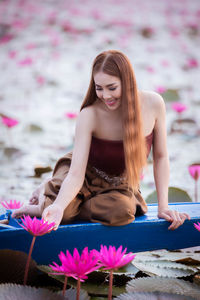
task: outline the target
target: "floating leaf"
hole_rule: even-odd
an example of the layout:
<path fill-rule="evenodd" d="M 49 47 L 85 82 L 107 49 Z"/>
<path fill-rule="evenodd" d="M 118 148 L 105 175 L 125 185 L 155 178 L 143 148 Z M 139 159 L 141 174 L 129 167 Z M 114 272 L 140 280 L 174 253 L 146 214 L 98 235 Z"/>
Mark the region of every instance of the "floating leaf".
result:
<path fill-rule="evenodd" d="M 199 300 L 200 298 L 200 289 L 197 285 L 193 283 L 187 282 L 183 280 L 172 278 L 174 279 L 168 278 L 140 278 L 138 279 L 134 279 L 129 282 L 128 283 L 126 287 L 127 292 L 162 292 L 176 294 L 192 297 Z"/>
<path fill-rule="evenodd" d="M 175 119 L 171 124 L 170 133 L 179 132 L 187 134 L 187 133 L 189 134 L 193 133 L 196 134 L 197 127 L 197 123 L 194 119 L 190 118 L 178 118 L 180 119 Z"/>
<path fill-rule="evenodd" d="M 0 284 L 0 298 L 3 299 L 22 300 L 42 300 L 46 299 L 51 300 L 64 300 L 64 297 L 58 294 L 52 292 L 47 289 L 41 288 L 37 288 L 28 286 L 12 284 Z"/>
<path fill-rule="evenodd" d="M 103 275 L 103 281 L 101 276 L 100 280 L 97 279 L 99 279 L 97 275 L 98 272 L 94 272 L 90 274 L 89 273 L 88 280 L 85 282 L 81 283 L 81 288 L 86 291 L 90 295 L 102 296 L 106 296 L 108 295 L 108 291 L 109 285 L 108 287 L 108 282 L 105 282 L 105 278 Z M 50 274 L 52 271 L 50 267 L 44 265 L 40 265 L 39 267 L 38 265 L 38 269 L 46 273 L 51 277 L 63 283 L 64 283 L 64 276 L 60 275 L 54 275 Z M 125 292 L 125 287 L 119 287 L 113 286 L 113 296 L 117 296 L 124 292 Z M 76 287 L 77 283 L 76 279 L 68 278 L 68 285 L 73 286 L 71 287 Z"/>
<path fill-rule="evenodd" d="M 169 187 L 168 191 L 169 193 L 169 194 L 168 198 L 170 203 L 183 202 L 192 202 L 192 200 L 186 191 L 179 188 L 173 187 Z M 157 193 L 158 192 L 154 191 L 145 199 L 147 203 L 157 203 Z"/>
<path fill-rule="evenodd" d="M 194 298 L 184 296 L 180 295 L 166 293 L 160 292 L 148 293 L 136 292 L 132 292 L 134 293 L 129 293 L 123 294 L 113 299 L 116 300 L 153 300 L 174 300 L 194 300 Z"/>
<path fill-rule="evenodd" d="M 21 150 L 17 148 L 13 147 L 5 147 L 4 150 L 4 155 L 8 157 L 9 158 L 14 157 L 20 155 L 22 155 L 23 154 Z"/>
<path fill-rule="evenodd" d="M 26 129 L 31 132 L 42 132 L 43 131 L 42 127 L 36 124 L 32 124 L 28 125 Z"/>
<path fill-rule="evenodd" d="M 167 261 L 147 261 L 143 262 L 135 261 L 135 259 L 132 263 L 133 265 L 146 274 L 150 276 L 170 277 L 172 278 L 189 276 L 197 272 L 196 268 L 193 268 L 189 267 L 179 264 Z"/>
<path fill-rule="evenodd" d="M 66 298 L 64 299 L 75 300 L 76 300 L 77 290 L 76 288 L 69 288 L 71 289 L 67 289 L 65 292 L 65 296 Z M 89 300 L 90 298 L 87 293 L 87 292 L 81 289 L 80 288 L 80 293 L 79 300 Z M 60 294 L 61 295 L 62 295 L 62 291 L 58 293 Z"/>
<path fill-rule="evenodd" d="M 169 102 L 174 101 L 178 101 L 180 97 L 179 98 L 179 93 L 178 89 L 167 89 L 162 95 L 165 101 Z"/>
<path fill-rule="evenodd" d="M 34 168 L 35 175 L 36 177 L 40 177 L 43 173 L 51 172 L 52 170 L 53 169 L 49 166 L 46 167 L 38 166 Z"/>
<path fill-rule="evenodd" d="M 135 257 L 134 261 L 157 261 L 162 260 L 175 262 L 179 263 L 183 263 L 187 265 L 200 265 L 200 257 L 199 253 L 195 253 L 191 252 L 190 253 L 184 252 L 179 252 L 163 250 L 157 250 L 155 251 L 150 251 L 137 253 L 136 257 Z M 195 266 L 197 270 L 198 267 L 199 266 Z"/>
<path fill-rule="evenodd" d="M 193 282 L 199 286 L 200 286 L 200 274 L 196 274 L 193 279 Z"/>
<path fill-rule="evenodd" d="M 23 283 L 24 273 L 28 255 L 24 252 L 20 251 L 16 251 L 8 249 L 2 249 L 4 250 L 0 250 L 0 262 L 1 270 L 0 275 L 0 282 L 3 283 L 16 283 L 20 284 Z M 34 284 L 37 280 L 37 275 L 38 275 L 36 262 L 32 259 L 31 260 L 29 270 L 28 284 Z"/>

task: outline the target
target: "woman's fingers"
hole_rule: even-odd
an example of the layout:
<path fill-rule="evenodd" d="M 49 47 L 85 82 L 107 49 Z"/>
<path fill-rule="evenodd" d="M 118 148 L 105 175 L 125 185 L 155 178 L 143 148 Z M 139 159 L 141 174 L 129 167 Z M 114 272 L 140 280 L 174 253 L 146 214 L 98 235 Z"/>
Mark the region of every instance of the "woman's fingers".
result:
<path fill-rule="evenodd" d="M 168 221 L 172 223 L 171 224 L 168 228 L 170 230 L 174 230 L 176 229 L 183 224 L 186 219 L 189 219 L 190 221 L 190 216 L 186 213 L 179 213 L 178 211 L 172 210 L 165 210 L 161 212 L 159 212 L 158 216 L 161 218 L 163 218 Z"/>
<path fill-rule="evenodd" d="M 184 223 L 185 219 L 189 217 L 189 215 L 182 213 L 180 213 L 176 211 L 171 211 L 172 220 L 173 220 L 171 225 L 167 228 L 170 230 L 174 230 L 176 229 Z"/>

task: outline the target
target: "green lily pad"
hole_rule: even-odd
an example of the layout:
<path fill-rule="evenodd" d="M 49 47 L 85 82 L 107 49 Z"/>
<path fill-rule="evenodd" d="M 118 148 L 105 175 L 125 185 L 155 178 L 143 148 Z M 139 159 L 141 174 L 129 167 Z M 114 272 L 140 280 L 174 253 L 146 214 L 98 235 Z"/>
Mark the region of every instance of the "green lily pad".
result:
<path fill-rule="evenodd" d="M 27 126 L 26 129 L 30 132 L 42 132 L 43 131 L 42 127 L 38 126 L 40 125 L 35 124 L 31 124 Z"/>
<path fill-rule="evenodd" d="M 187 133 L 194 132 L 195 135 L 197 128 L 197 123 L 194 119 L 190 118 L 178 118 L 180 119 L 175 119 L 171 124 L 170 133 L 177 132 Z"/>
<path fill-rule="evenodd" d="M 10 284 L 0 284 L 0 299 L 4 299 L 21 300 L 25 300 L 29 299 L 30 300 L 42 300 L 46 299 L 51 300 L 64 300 L 63 296 L 52 292 L 47 289 L 41 288 L 37 288 L 24 285 Z"/>
<path fill-rule="evenodd" d="M 101 276 L 101 280 L 99 280 L 98 275 L 97 273 L 101 273 L 102 272 L 93 272 L 88 276 L 88 280 L 84 281 L 86 282 L 81 283 L 81 289 L 86 290 L 89 295 L 101 297 L 102 296 L 107 296 L 109 287 L 108 280 L 109 280 L 108 273 L 106 277 L 107 281 L 105 281 L 105 277 L 103 277 L 104 279 L 102 282 L 102 276 L 99 274 Z M 64 283 L 64 281 L 65 277 L 61 275 L 54 275 L 50 274 L 52 271 L 50 267 L 44 265 L 40 265 L 39 267 L 38 265 L 38 269 L 46 273 L 51 277 L 59 281 L 60 282 Z M 125 286 L 119 287 L 113 285 L 113 296 L 117 296 L 125 292 Z M 72 287 L 76 287 L 77 283 L 77 281 L 76 280 L 72 278 L 68 278 L 68 284 Z"/>
<path fill-rule="evenodd" d="M 10 249 L 1 249 L 0 252 L 0 266 L 1 264 L 0 281 L 2 283 L 14 283 L 21 284 L 23 283 L 25 268 L 28 256 L 25 252 L 12 250 Z M 31 258 L 29 267 L 28 280 L 28 284 L 34 284 L 37 282 L 37 278 L 38 272 L 36 262 Z"/>
<path fill-rule="evenodd" d="M 13 147 L 5 147 L 4 150 L 4 155 L 8 157 L 9 158 L 16 156 L 21 155 L 23 154 L 21 150 L 17 148 Z"/>
<path fill-rule="evenodd" d="M 115 300 L 153 300 L 161 300 L 159 299 L 166 300 L 194 300 L 196 299 L 187 296 L 172 294 L 160 292 L 145 293 L 141 292 L 132 292 L 134 293 L 129 293 L 123 294 L 114 299 Z"/>
<path fill-rule="evenodd" d="M 134 279 L 127 283 L 126 290 L 128 292 L 160 292 L 169 293 L 181 295 L 189 297 L 193 297 L 195 300 L 200 299 L 199 294 L 200 296 L 200 290 L 199 286 L 193 283 L 188 282 L 184 280 L 173 278 L 151 277 L 147 277 L 145 278 Z"/>
<path fill-rule="evenodd" d="M 35 175 L 36 177 L 40 177 L 43 173 L 47 173 L 52 171 L 52 168 L 49 166 L 44 167 L 40 166 L 38 166 L 34 168 Z"/>
<path fill-rule="evenodd" d="M 180 99 L 179 94 L 179 93 L 178 89 L 167 89 L 162 95 L 164 100 L 167 102 L 179 101 L 178 100 Z"/>
<path fill-rule="evenodd" d="M 169 203 L 184 202 L 192 202 L 192 200 L 186 191 L 179 188 L 173 187 L 169 187 L 168 192 L 169 190 L 169 198 L 168 196 Z M 157 193 L 158 192 L 154 191 L 145 199 L 147 203 L 157 203 Z"/>

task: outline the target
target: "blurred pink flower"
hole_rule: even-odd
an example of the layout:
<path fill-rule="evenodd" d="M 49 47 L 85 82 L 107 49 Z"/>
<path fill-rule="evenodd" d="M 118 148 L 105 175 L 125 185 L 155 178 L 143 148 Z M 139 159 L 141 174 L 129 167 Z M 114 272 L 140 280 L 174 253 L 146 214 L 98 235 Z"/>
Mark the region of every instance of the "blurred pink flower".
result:
<path fill-rule="evenodd" d="M 99 256 L 100 264 L 101 267 L 104 267 L 105 270 L 115 270 L 129 263 L 137 256 L 131 253 L 126 254 L 126 247 L 122 252 L 122 246 L 121 246 L 117 249 L 113 246 L 109 246 L 109 248 L 108 248 L 105 246 L 101 245 L 100 254 Z"/>
<path fill-rule="evenodd" d="M 3 36 L 0 38 L 0 44 L 5 44 L 11 41 L 14 37 L 12 34 L 7 34 Z"/>
<path fill-rule="evenodd" d="M 92 17 L 96 20 L 98 20 L 102 19 L 102 15 L 100 11 L 100 10 L 97 9 L 93 9 L 93 11 L 92 9 L 90 13 Z"/>
<path fill-rule="evenodd" d="M 172 109 L 178 113 L 181 113 L 187 109 L 187 106 L 186 105 L 179 102 L 173 102 L 172 105 Z"/>
<path fill-rule="evenodd" d="M 23 66 L 28 66 L 33 64 L 33 59 L 30 57 L 28 57 L 24 59 L 19 61 L 18 64 L 18 65 Z"/>
<path fill-rule="evenodd" d="M 162 93 L 166 92 L 166 88 L 162 86 L 157 86 L 155 90 L 157 93 L 164 94 Z"/>
<path fill-rule="evenodd" d="M 162 60 L 161 63 L 162 66 L 167 67 L 170 65 L 169 61 L 167 60 Z"/>
<path fill-rule="evenodd" d="M 20 19 L 16 19 L 18 20 L 14 20 L 11 24 L 12 27 L 16 30 L 16 29 L 21 30 L 27 27 L 29 23 L 29 21 Z"/>
<path fill-rule="evenodd" d="M 17 209 L 23 206 L 23 202 L 22 204 L 19 200 L 18 203 L 16 200 L 12 200 L 8 201 L 4 200 L 6 201 L 1 202 L 2 206 L 6 208 L 7 209 Z"/>
<path fill-rule="evenodd" d="M 37 76 L 36 81 L 40 84 L 38 85 L 43 85 L 45 82 L 45 78 L 42 76 Z"/>
<path fill-rule="evenodd" d="M 200 231 L 200 223 L 198 221 L 196 225 L 196 223 L 194 223 L 195 228 L 199 231 Z"/>
<path fill-rule="evenodd" d="M 21 217 L 21 220 L 23 224 L 18 224 L 31 234 L 36 237 L 37 236 L 41 236 L 47 233 L 51 232 L 55 225 L 54 221 L 53 223 L 50 223 L 46 222 L 42 219 L 38 219 L 35 217 L 32 219 L 29 215 L 27 216 L 24 215 L 22 219 Z"/>
<path fill-rule="evenodd" d="M 2 123 L 8 127 L 10 128 L 15 126 L 20 122 L 15 119 L 10 118 L 2 116 Z"/>
<path fill-rule="evenodd" d="M 28 276 L 28 272 L 30 261 L 31 256 L 34 244 L 37 236 L 41 236 L 52 231 L 55 225 L 55 223 L 50 223 L 46 222 L 42 219 L 38 219 L 35 217 L 32 219 L 29 215 L 27 216 L 24 215 L 22 219 L 21 217 L 22 224 L 19 223 L 20 226 L 30 233 L 33 237 L 32 242 L 30 247 L 26 265 L 25 270 L 24 281 L 24 285 L 26 285 L 27 280 Z"/>
<path fill-rule="evenodd" d="M 188 168 L 190 174 L 195 180 L 199 180 L 198 179 L 200 176 L 200 165 L 190 165 Z"/>
<path fill-rule="evenodd" d="M 194 194 L 195 202 L 199 201 L 198 200 L 198 189 L 197 182 L 200 176 L 200 164 L 192 164 L 194 165 L 190 165 L 188 168 L 190 174 L 193 178 L 195 181 L 195 185 L 194 190 L 195 188 Z"/>
<path fill-rule="evenodd" d="M 54 11 L 50 13 L 47 17 L 47 23 L 50 25 L 52 25 L 56 23 L 57 12 Z"/>
<path fill-rule="evenodd" d="M 13 50 L 12 50 L 8 52 L 9 57 L 12 59 L 16 57 L 17 53 L 17 51 Z"/>
<path fill-rule="evenodd" d="M 30 50 L 35 48 L 38 46 L 34 43 L 29 43 L 25 45 L 25 49 Z"/>
<path fill-rule="evenodd" d="M 147 66 L 146 70 L 150 73 L 155 73 L 155 69 L 152 67 L 151 66 Z"/>
<path fill-rule="evenodd" d="M 76 113 L 70 112 L 66 112 L 68 113 L 65 113 L 65 117 L 67 117 L 69 119 L 73 119 L 77 117 L 79 115 Z"/>
<path fill-rule="evenodd" d="M 197 68 L 199 65 L 197 60 L 193 58 L 189 58 L 187 61 L 187 67 L 190 68 Z"/>

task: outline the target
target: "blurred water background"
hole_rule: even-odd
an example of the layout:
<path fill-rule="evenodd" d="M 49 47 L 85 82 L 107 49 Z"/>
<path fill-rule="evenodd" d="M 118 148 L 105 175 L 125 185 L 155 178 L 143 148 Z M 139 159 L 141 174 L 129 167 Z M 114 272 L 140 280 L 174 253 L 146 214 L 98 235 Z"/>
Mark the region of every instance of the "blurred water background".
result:
<path fill-rule="evenodd" d="M 199 161 L 200 137 L 199 115 L 200 111 L 200 4 L 199 0 L 83 0 L 0 0 L 0 68 L 1 72 L 0 87 L 0 114 L 8 116 L 19 121 L 19 124 L 12 128 L 8 128 L 0 122 L 0 200 L 14 199 L 27 202 L 32 192 L 44 178 L 51 176 L 50 172 L 37 177 L 34 170 L 37 166 L 53 168 L 57 159 L 72 148 L 76 118 L 65 117 L 65 113 L 78 113 L 89 84 L 92 61 L 99 52 L 109 49 L 116 49 L 125 53 L 130 59 L 134 68 L 139 89 L 156 91 L 163 95 L 166 103 L 167 118 L 168 147 L 170 162 L 170 186 L 178 187 L 187 191 L 190 197 L 194 199 L 194 181 L 188 171 L 188 165 Z M 149 160 L 149 166 L 144 175 L 141 185 L 142 192 L 145 197 L 155 189 L 152 170 L 152 164 Z M 185 120 L 181 123 L 176 122 L 178 115 L 171 107 L 172 101 L 178 101 L 188 106 L 180 117 Z"/>

